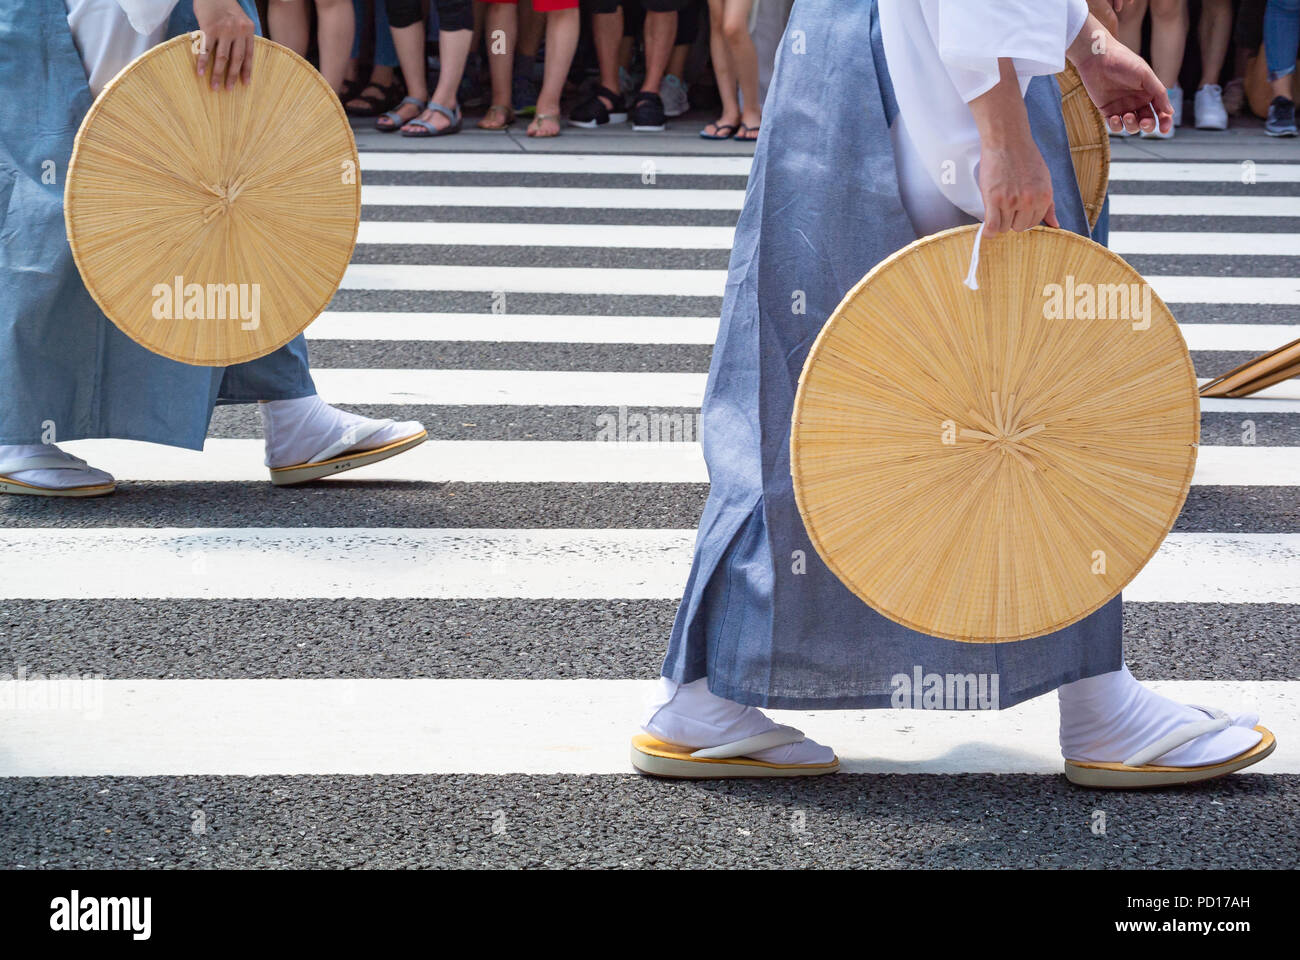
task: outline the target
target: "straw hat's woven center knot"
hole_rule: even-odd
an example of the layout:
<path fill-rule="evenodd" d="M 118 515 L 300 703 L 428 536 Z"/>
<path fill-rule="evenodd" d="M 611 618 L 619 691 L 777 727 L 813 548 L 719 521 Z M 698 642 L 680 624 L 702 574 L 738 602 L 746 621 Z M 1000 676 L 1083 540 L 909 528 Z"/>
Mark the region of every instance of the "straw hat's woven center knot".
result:
<path fill-rule="evenodd" d="M 200 183 L 204 190 L 217 199 L 203 209 L 203 223 L 207 224 L 217 217 L 228 213 L 231 207 L 245 185 L 245 178 L 241 177 L 233 182 L 214 185 L 206 183 Z"/>
<path fill-rule="evenodd" d="M 1044 423 L 1028 426 L 1022 424 L 1015 406 L 1016 395 L 1010 395 L 1004 409 L 997 392 L 992 392 L 991 397 L 993 414 L 991 419 L 972 408 L 967 411 L 970 418 L 983 429 L 962 428 L 959 432 L 960 437 L 977 441 L 984 445 L 988 451 L 1012 456 L 1024 465 L 1030 472 L 1037 469 L 1027 454 L 1034 449 L 1023 442 L 1043 431 L 1048 425 Z"/>

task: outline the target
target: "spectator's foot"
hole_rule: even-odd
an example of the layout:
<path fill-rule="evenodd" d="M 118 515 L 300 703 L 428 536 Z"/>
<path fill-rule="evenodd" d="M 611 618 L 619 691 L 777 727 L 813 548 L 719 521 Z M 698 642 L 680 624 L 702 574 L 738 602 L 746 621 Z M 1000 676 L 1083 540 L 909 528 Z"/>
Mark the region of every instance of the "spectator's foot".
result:
<path fill-rule="evenodd" d="M 636 94 L 630 114 L 634 131 L 645 132 L 659 132 L 665 130 L 666 124 L 666 118 L 663 102 L 659 94 L 648 91 L 641 91 Z"/>
<path fill-rule="evenodd" d="M 504 105 L 498 105 L 494 104 L 489 107 L 484 117 L 479 120 L 477 125 L 480 129 L 491 130 L 506 130 L 513 124 L 515 117 L 512 107 Z"/>
<path fill-rule="evenodd" d="M 385 113 L 376 119 L 376 128 L 382 132 L 394 132 L 420 115 L 427 108 L 427 101 L 408 96 L 394 109 Z"/>
<path fill-rule="evenodd" d="M 1245 89 L 1243 80 L 1239 78 L 1234 78 L 1224 85 L 1222 99 L 1225 110 L 1231 117 L 1241 113 L 1245 104 Z"/>
<path fill-rule="evenodd" d="M 748 118 L 741 123 L 734 138 L 739 141 L 755 142 L 759 137 L 761 118 L 755 117 L 752 124 Z"/>
<path fill-rule="evenodd" d="M 443 136 L 459 133 L 462 123 L 462 114 L 459 106 L 447 108 L 430 100 L 428 108 L 419 117 L 404 125 L 401 129 L 402 136 L 407 137 L 422 138 Z"/>
<path fill-rule="evenodd" d="M 395 82 L 387 86 L 374 83 L 368 84 L 358 92 L 344 92 L 341 96 L 346 98 L 344 105 L 346 113 L 351 116 L 362 117 L 378 116 L 391 109 L 401 101 L 405 91 L 401 83 Z"/>
<path fill-rule="evenodd" d="M 1196 129 L 1225 130 L 1228 126 L 1228 114 L 1223 101 L 1221 86 L 1208 84 L 1197 90 L 1194 101 L 1195 125 Z"/>
<path fill-rule="evenodd" d="M 603 86 L 599 86 L 591 97 L 575 106 L 569 115 L 569 123 L 575 126 L 589 129 L 613 123 L 625 123 L 628 119 L 627 107 L 623 97 Z"/>
<path fill-rule="evenodd" d="M 1285 97 L 1278 96 L 1273 99 L 1269 107 L 1268 116 L 1264 126 L 1267 135 L 1275 137 L 1293 137 L 1297 135 L 1297 128 L 1295 118 L 1295 102 Z"/>
<path fill-rule="evenodd" d="M 727 140 L 734 137 L 739 126 L 736 116 L 728 118 L 724 116 L 706 126 L 700 133 L 700 137 L 707 140 Z"/>
<path fill-rule="evenodd" d="M 537 138 L 549 138 L 559 136 L 561 132 L 561 117 L 557 110 L 556 114 L 539 112 L 527 128 L 527 136 Z"/>
<path fill-rule="evenodd" d="M 686 84 L 678 77 L 668 73 L 664 78 L 660 90 L 660 94 L 663 101 L 665 114 L 669 118 L 679 117 L 689 110 L 689 98 Z"/>

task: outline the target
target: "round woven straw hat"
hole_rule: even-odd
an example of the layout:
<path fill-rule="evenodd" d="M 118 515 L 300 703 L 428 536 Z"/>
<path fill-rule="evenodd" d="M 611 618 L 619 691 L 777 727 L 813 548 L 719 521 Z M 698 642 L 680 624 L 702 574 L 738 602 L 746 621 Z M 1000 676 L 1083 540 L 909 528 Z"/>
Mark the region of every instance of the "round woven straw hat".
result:
<path fill-rule="evenodd" d="M 1090 228 L 1095 228 L 1108 190 L 1110 155 L 1109 136 L 1104 119 L 1085 89 L 1077 69 L 1068 61 L 1064 70 L 1056 76 L 1061 95 L 1062 109 L 1077 181 Z"/>
<path fill-rule="evenodd" d="M 79 129 L 67 179 L 65 209 L 68 238 L 85 285 L 104 313 L 131 338 L 158 354 L 191 364 L 225 365 L 264 356 L 296 336 L 324 309 L 336 291 L 354 248 L 360 215 L 360 175 L 355 143 L 340 101 L 317 71 L 282 45 L 256 38 L 252 84 L 214 92 L 197 72 L 192 38 L 184 35 L 153 48 L 121 72 L 100 94 Z"/>
<path fill-rule="evenodd" d="M 1199 410 L 1193 366 L 1185 342 L 1167 307 L 1123 260 L 1083 236 L 1045 227 L 983 239 L 978 292 L 962 285 L 977 229 L 970 225 L 921 239 L 879 264 L 844 298 L 814 343 L 800 378 L 792 422 L 791 457 L 795 496 L 809 535 L 824 561 L 849 589 L 878 612 L 921 633 L 960 641 L 1003 642 L 1043 635 L 1074 623 L 1115 597 L 1153 555 L 1175 521 L 1190 485 L 1199 433 Z"/>

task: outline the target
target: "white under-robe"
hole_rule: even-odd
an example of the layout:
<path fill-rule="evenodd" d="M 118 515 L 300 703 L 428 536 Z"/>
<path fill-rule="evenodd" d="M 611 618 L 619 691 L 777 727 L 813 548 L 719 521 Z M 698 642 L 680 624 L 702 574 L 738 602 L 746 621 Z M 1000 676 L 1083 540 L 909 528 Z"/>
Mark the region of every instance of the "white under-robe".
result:
<path fill-rule="evenodd" d="M 91 93 L 96 96 L 111 79 L 133 60 L 166 38 L 168 21 L 178 0 L 65 0 L 68 24 L 86 70 Z"/>
<path fill-rule="evenodd" d="M 992 88 L 1000 79 L 998 59 L 1012 58 L 1023 93 L 1034 75 L 1055 74 L 1064 68 L 1066 50 L 1087 21 L 1087 0 L 879 0 L 881 35 L 899 112 L 892 133 L 904 207 L 920 235 L 984 218 L 984 206 L 978 183 L 980 136 L 968 103 Z"/>

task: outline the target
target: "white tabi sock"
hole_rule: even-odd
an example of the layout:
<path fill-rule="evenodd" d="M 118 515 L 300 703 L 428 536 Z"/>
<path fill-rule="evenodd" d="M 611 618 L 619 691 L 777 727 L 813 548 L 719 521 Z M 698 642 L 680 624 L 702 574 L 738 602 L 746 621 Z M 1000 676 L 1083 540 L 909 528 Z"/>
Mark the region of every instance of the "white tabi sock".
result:
<path fill-rule="evenodd" d="M 266 466 L 274 468 L 304 464 L 339 441 L 351 430 L 359 438 L 356 444 L 338 451 L 336 456 L 353 451 L 371 450 L 420 433 L 424 428 L 418 421 L 396 422 L 389 420 L 373 420 L 343 411 L 328 405 L 315 394 L 305 398 L 264 402 L 259 404 L 264 427 Z"/>
<path fill-rule="evenodd" d="M 706 677 L 683 685 L 662 677 L 642 727 L 644 731 L 662 741 L 695 750 L 730 743 L 766 732 L 778 725 L 756 708 L 743 705 L 714 695 L 708 689 Z M 793 764 L 829 764 L 834 758 L 834 751 L 808 738 L 800 742 L 759 751 L 749 755 L 754 759 L 770 763 Z"/>
<path fill-rule="evenodd" d="M 29 445 L 0 445 L 0 465 L 6 462 L 33 456 L 53 456 L 66 458 L 69 463 L 78 465 L 68 468 L 50 469 L 42 468 L 11 471 L 0 469 L 0 473 L 14 480 L 34 486 L 57 489 L 113 483 L 113 477 L 108 473 L 91 467 L 77 464 L 77 459 L 52 444 L 33 444 Z"/>
<path fill-rule="evenodd" d="M 1063 756 L 1069 760 L 1120 763 L 1184 725 L 1209 720 L 1205 712 L 1169 699 L 1151 691 L 1134 678 L 1126 668 L 1060 686 L 1060 743 Z M 1252 728 L 1259 722 L 1256 714 L 1234 715 L 1232 725 L 1215 732 L 1207 733 L 1148 762 L 1165 766 L 1202 766 L 1222 762 L 1255 746 L 1263 736 Z"/>

